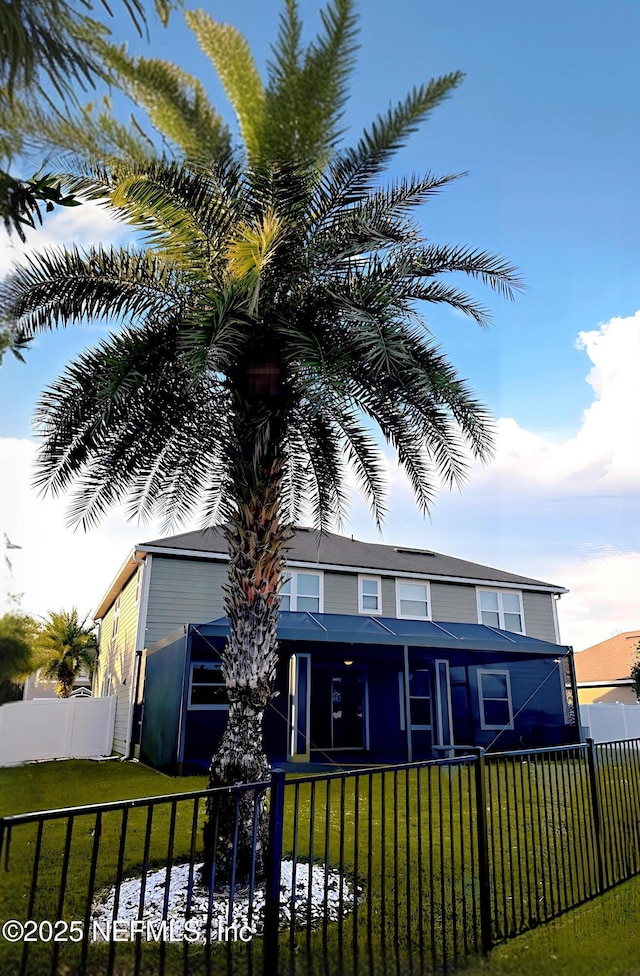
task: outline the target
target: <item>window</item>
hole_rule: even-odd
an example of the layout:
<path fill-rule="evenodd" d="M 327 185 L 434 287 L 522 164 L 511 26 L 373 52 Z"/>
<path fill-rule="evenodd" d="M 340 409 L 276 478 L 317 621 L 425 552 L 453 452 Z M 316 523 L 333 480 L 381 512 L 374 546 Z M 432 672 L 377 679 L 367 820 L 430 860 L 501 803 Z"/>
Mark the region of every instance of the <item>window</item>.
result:
<path fill-rule="evenodd" d="M 478 688 L 481 729 L 486 730 L 513 729 L 513 718 L 509 672 L 494 670 L 478 670 Z"/>
<path fill-rule="evenodd" d="M 397 614 L 398 618 L 423 619 L 429 619 L 429 586 L 428 582 L 406 581 L 396 579 Z"/>
<path fill-rule="evenodd" d="M 523 617 L 521 595 L 518 591 L 504 591 L 478 590 L 479 622 L 488 626 L 524 634 Z"/>
<path fill-rule="evenodd" d="M 379 577 L 368 577 L 360 576 L 358 582 L 359 604 L 358 608 L 360 613 L 377 614 L 381 612 L 381 581 Z"/>
<path fill-rule="evenodd" d="M 409 687 L 410 723 L 412 729 L 419 729 L 430 730 L 432 726 L 431 703 L 431 687 L 429 671 L 425 669 L 412 669 L 409 675 Z"/>
<path fill-rule="evenodd" d="M 101 690 L 100 695 L 102 697 L 108 697 L 114 692 L 113 685 L 113 679 L 111 674 L 107 674 L 103 677 Z"/>
<path fill-rule="evenodd" d="M 306 611 L 314 613 L 322 612 L 322 575 L 318 573 L 298 572 L 286 573 L 287 579 L 281 590 L 281 611 L 296 611 L 301 612 Z"/>
<path fill-rule="evenodd" d="M 113 618 L 111 640 L 111 644 L 115 643 L 117 636 L 119 627 L 120 607 L 120 596 L 118 596 L 114 604 Z"/>
<path fill-rule="evenodd" d="M 225 681 L 219 662 L 192 664 L 189 694 L 189 709 L 229 709 Z"/>

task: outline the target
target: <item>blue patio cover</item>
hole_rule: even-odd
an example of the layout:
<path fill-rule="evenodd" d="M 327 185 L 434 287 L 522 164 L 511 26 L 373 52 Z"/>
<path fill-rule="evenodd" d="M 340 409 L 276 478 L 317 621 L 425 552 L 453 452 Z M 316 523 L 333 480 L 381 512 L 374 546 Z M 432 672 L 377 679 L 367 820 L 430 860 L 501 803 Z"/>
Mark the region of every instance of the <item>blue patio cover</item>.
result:
<path fill-rule="evenodd" d="M 506 653 L 537 654 L 544 656 L 561 656 L 569 649 L 564 646 L 476 623 L 454 623 L 342 614 L 327 614 L 285 611 L 281 613 L 278 628 L 278 636 L 280 640 L 326 643 L 409 646 L 416 647 L 498 651 Z M 225 637 L 229 634 L 227 618 L 223 617 L 208 623 L 189 626 L 204 637 Z"/>

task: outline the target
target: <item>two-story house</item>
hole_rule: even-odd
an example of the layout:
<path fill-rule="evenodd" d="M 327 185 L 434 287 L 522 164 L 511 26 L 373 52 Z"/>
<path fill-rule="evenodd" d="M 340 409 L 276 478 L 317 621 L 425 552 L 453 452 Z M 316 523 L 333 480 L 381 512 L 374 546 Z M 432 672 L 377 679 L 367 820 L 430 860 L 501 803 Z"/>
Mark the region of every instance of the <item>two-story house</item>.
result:
<path fill-rule="evenodd" d="M 265 742 L 270 756 L 277 761 L 350 762 L 407 761 L 455 746 L 481 745 L 495 750 L 569 742 L 578 734 L 568 719 L 565 684 L 572 649 L 560 645 L 556 606 L 562 587 L 426 550 L 364 542 L 299 527 L 289 544 L 279 630 L 280 652 L 278 691 L 265 717 Z M 99 653 L 94 676 L 94 694 L 117 696 L 114 750 L 126 756 L 134 754 L 160 768 L 191 768 L 205 765 L 221 734 L 228 714 L 219 659 L 226 635 L 222 587 L 226 579 L 228 558 L 221 529 L 207 529 L 142 543 L 130 554 L 95 612 L 100 622 Z"/>

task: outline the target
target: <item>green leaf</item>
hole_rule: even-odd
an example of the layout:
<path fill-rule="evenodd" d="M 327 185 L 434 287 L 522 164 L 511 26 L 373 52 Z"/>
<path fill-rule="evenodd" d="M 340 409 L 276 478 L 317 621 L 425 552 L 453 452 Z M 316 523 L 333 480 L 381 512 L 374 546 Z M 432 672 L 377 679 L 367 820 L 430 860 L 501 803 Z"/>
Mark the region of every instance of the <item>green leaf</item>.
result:
<path fill-rule="evenodd" d="M 187 23 L 195 33 L 201 48 L 212 62 L 228 97 L 236 113 L 249 159 L 256 159 L 260 153 L 260 134 L 262 130 L 265 99 L 264 89 L 247 41 L 236 29 L 229 25 L 216 22 L 203 10 L 185 13 Z"/>

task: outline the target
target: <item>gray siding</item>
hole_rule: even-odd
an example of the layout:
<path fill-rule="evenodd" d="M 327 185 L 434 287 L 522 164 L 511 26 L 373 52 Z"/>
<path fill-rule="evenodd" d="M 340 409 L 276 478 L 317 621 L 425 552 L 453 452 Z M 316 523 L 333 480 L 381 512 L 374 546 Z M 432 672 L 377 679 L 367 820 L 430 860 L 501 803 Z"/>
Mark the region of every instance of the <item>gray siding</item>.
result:
<path fill-rule="evenodd" d="M 326 571 L 324 575 L 324 613 L 358 614 L 358 578 L 356 574 L 338 573 Z"/>
<path fill-rule="evenodd" d="M 166 636 L 181 625 L 189 623 L 205 623 L 224 615 L 222 586 L 227 579 L 227 563 L 204 560 L 166 558 L 154 554 L 152 564 L 144 645 L 147 647 Z"/>
<path fill-rule="evenodd" d="M 102 622 L 100 634 L 100 652 L 93 685 L 96 695 L 101 693 L 103 680 L 107 675 L 111 675 L 111 693 L 116 696 L 116 705 L 113 750 L 121 754 L 125 752 L 130 710 L 130 699 L 135 657 L 135 646 L 139 607 L 136 601 L 137 574 L 134 574 L 120 593 L 120 608 L 118 629 L 115 641 L 112 642 L 114 619 L 115 601 L 107 612 Z"/>
<path fill-rule="evenodd" d="M 324 613 L 358 614 L 358 574 L 324 571 Z M 381 582 L 381 590 L 382 616 L 396 617 L 395 588 L 394 578 L 382 577 Z M 375 572 L 367 575 L 376 576 Z"/>
<path fill-rule="evenodd" d="M 433 620 L 438 621 L 457 623 L 478 623 L 476 588 L 472 585 L 432 582 L 430 587 L 431 595 L 431 614 Z"/>
<path fill-rule="evenodd" d="M 522 591 L 526 635 L 528 636 L 551 642 L 556 643 L 552 600 L 553 594 L 527 591 Z"/>
<path fill-rule="evenodd" d="M 397 617 L 395 579 L 387 577 L 382 577 L 382 616 Z"/>

